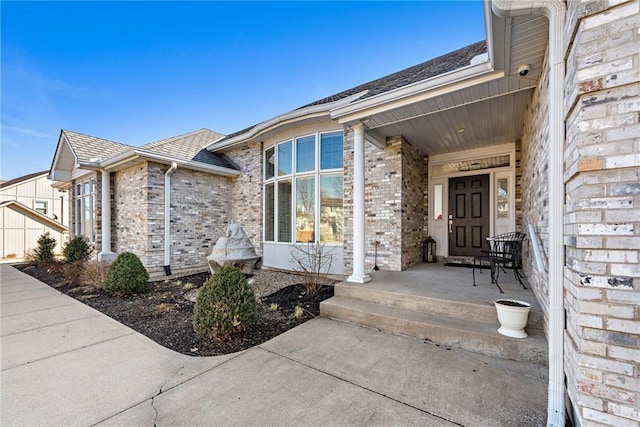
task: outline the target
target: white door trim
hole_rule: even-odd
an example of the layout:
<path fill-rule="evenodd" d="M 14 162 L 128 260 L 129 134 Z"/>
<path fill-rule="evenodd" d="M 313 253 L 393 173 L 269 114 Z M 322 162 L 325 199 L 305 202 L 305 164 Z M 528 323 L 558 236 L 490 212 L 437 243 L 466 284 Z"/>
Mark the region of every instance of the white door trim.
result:
<path fill-rule="evenodd" d="M 515 175 L 516 170 L 515 151 L 515 144 L 504 144 L 504 145 L 433 156 L 429 156 L 428 167 L 428 210 L 428 224 L 429 234 L 437 241 L 436 254 L 441 257 L 449 257 L 448 234 L 449 230 L 448 226 L 449 192 L 448 184 L 449 178 L 489 174 L 490 234 L 495 235 L 497 230 L 501 233 L 503 229 L 515 230 Z M 458 161 L 465 161 L 495 156 L 506 155 L 510 156 L 509 166 L 486 169 L 452 172 L 433 177 L 433 166 Z M 496 198 L 497 178 L 508 178 L 509 208 L 507 220 L 497 220 Z M 435 185 L 442 185 L 442 215 L 440 219 L 434 218 Z"/>

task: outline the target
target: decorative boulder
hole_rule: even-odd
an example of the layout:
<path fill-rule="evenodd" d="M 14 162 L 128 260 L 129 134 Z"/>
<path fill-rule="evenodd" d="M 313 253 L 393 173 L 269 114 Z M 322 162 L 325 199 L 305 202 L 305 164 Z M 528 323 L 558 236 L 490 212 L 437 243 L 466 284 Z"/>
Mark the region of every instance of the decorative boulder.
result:
<path fill-rule="evenodd" d="M 226 265 L 233 265 L 251 274 L 254 269 L 260 269 L 262 262 L 261 257 L 257 255 L 255 248 L 252 244 L 241 226 L 232 219 L 230 219 L 226 231 L 226 236 L 219 238 L 213 248 L 211 253 L 207 258 L 212 273 L 221 266 Z"/>

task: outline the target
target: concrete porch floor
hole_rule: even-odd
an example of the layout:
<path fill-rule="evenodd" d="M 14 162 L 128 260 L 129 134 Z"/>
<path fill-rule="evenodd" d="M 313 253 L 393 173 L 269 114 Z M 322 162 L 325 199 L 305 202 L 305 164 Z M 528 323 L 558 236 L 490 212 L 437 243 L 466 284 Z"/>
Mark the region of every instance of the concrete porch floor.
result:
<path fill-rule="evenodd" d="M 497 299 L 515 299 L 531 303 L 531 313 L 541 313 L 541 309 L 539 304 L 530 288 L 526 278 L 522 279 L 527 289 L 522 287 L 515 278 L 512 270 L 506 268 L 506 273 L 501 271 L 499 276 L 498 282 L 505 293 L 500 293 L 495 284 L 491 283 L 490 273 L 488 269 L 476 269 L 476 287 L 473 286 L 472 268 L 446 266 L 442 263 L 421 263 L 403 272 L 375 271 L 370 272 L 371 281 L 364 284 L 349 283 L 350 285 L 366 287 L 366 288 L 441 299 L 476 304 L 487 304 L 493 306 L 493 301 Z"/>

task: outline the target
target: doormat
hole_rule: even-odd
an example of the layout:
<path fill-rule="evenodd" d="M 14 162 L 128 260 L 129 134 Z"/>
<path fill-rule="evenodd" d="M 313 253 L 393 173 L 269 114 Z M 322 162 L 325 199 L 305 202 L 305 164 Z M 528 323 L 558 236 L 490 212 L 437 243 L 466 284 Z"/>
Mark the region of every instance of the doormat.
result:
<path fill-rule="evenodd" d="M 453 267 L 474 268 L 473 264 L 463 263 L 445 263 L 444 266 Z M 478 269 L 490 269 L 490 265 L 476 265 L 475 268 Z"/>

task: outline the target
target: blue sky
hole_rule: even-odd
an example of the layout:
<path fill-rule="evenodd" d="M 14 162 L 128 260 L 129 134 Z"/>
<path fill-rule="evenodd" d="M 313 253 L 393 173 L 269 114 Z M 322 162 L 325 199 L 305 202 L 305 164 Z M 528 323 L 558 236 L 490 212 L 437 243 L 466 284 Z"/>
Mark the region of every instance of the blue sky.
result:
<path fill-rule="evenodd" d="M 9 179 L 49 168 L 61 129 L 67 129 L 135 146 L 206 127 L 226 135 L 305 104 L 465 46 L 485 38 L 482 3 L 478 1 L 366 2 L 1 2 L 1 180 Z"/>

